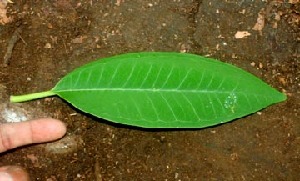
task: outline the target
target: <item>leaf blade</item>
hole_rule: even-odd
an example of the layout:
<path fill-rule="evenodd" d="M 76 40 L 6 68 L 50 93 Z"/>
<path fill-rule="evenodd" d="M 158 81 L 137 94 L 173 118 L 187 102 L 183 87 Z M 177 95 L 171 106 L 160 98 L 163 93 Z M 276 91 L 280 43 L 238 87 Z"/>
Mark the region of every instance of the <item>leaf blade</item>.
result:
<path fill-rule="evenodd" d="M 244 71 L 229 64 L 223 63 L 216 60 L 190 54 L 168 53 L 159 53 L 138 53 L 126 54 L 104 59 L 99 61 L 93 62 L 72 72 L 62 79 L 52 90 L 54 92 L 74 105 L 85 112 L 88 112 L 94 115 L 114 122 L 142 127 L 153 128 L 200 128 L 214 125 L 235 119 L 257 111 L 271 104 L 285 100 L 286 96 L 272 88 L 259 79 Z"/>

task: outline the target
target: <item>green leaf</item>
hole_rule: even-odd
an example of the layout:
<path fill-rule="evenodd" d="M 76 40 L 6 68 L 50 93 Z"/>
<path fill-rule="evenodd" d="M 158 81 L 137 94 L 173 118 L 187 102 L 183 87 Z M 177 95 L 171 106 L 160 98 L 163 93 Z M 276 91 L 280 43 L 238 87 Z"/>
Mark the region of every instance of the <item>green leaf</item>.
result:
<path fill-rule="evenodd" d="M 191 54 L 171 53 L 148 52 L 144 53 L 130 53 L 102 59 L 83 66 L 70 73 L 60 80 L 52 90 L 34 95 L 26 95 L 24 98 L 12 96 L 11 101 L 18 102 L 56 94 L 69 102 L 74 106 L 83 111 L 104 119 L 114 122 L 141 127 L 152 128 L 201 128 L 227 122 L 255 112 L 274 103 L 280 102 L 285 100 L 286 96 L 271 87 L 256 77 L 232 65 L 212 59 Z"/>

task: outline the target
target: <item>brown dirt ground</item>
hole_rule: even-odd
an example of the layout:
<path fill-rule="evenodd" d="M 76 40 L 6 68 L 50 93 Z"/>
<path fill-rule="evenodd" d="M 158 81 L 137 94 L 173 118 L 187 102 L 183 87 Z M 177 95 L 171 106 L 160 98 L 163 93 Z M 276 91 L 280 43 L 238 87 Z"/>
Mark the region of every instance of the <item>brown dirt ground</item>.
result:
<path fill-rule="evenodd" d="M 24 111 L 29 118 L 48 116 L 63 120 L 68 125 L 68 135 L 62 140 L 54 143 L 34 145 L 16 149 L 0 155 L 0 166 L 13 164 L 25 167 L 29 172 L 33 180 L 61 181 L 74 180 L 231 180 L 298 180 L 300 169 L 300 98 L 299 94 L 300 82 L 299 60 L 300 54 L 299 1 L 259 1 L 239 0 L 223 1 L 201 0 L 172 1 L 148 0 L 144 1 L 134 0 L 92 0 L 88 1 L 54 0 L 45 1 L 31 0 L 16 1 L 8 6 L 8 16 L 13 18 L 12 22 L 0 26 L 0 57 L 4 57 L 8 43 L 14 32 L 19 26 L 22 30 L 21 39 L 15 45 L 7 68 L 1 63 L 0 76 L 2 109 L 7 108 Z M 113 124 L 82 113 L 56 97 L 38 100 L 16 105 L 9 104 L 9 95 L 43 91 L 52 88 L 59 79 L 75 68 L 95 59 L 123 53 L 140 51 L 176 51 L 189 52 L 216 58 L 236 65 L 256 75 L 277 89 L 287 93 L 288 100 L 265 109 L 260 112 L 232 122 L 211 128 L 195 130 L 144 130 Z M 247 31 L 252 35 L 239 39 L 234 37 L 236 31 Z M 253 28 L 257 22 L 261 22 L 255 31 Z"/>

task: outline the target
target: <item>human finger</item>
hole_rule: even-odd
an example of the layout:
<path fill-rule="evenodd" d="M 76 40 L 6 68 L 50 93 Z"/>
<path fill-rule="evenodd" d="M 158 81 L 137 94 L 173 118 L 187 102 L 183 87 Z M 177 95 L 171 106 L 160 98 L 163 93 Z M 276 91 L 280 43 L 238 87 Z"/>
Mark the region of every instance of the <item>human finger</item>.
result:
<path fill-rule="evenodd" d="M 0 153 L 6 151 L 10 149 L 29 144 L 34 143 L 38 143 L 52 141 L 62 137 L 66 132 L 66 128 L 65 124 L 58 120 L 50 118 L 42 118 L 40 119 L 16 123 L 10 123 L 0 124 Z"/>
<path fill-rule="evenodd" d="M 5 166 L 0 168 L 0 180 L 3 181 L 28 181 L 30 180 L 28 174 L 25 170 L 20 167 L 16 166 Z"/>

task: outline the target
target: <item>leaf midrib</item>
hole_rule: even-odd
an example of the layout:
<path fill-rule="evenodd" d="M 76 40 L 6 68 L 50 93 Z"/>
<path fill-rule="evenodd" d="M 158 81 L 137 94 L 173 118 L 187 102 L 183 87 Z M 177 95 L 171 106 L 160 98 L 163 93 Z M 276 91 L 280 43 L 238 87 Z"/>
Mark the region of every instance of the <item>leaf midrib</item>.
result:
<path fill-rule="evenodd" d="M 182 92 L 191 93 L 222 93 L 226 94 L 234 92 L 235 93 L 240 93 L 233 90 L 231 91 L 227 91 L 209 90 L 195 90 L 177 89 L 162 89 L 148 88 L 144 89 L 136 88 L 98 88 L 96 89 L 75 89 L 61 90 L 57 91 L 54 89 L 53 91 L 57 93 L 66 92 L 75 92 L 92 91 L 120 91 L 137 92 L 173 92 L 184 93 Z"/>

